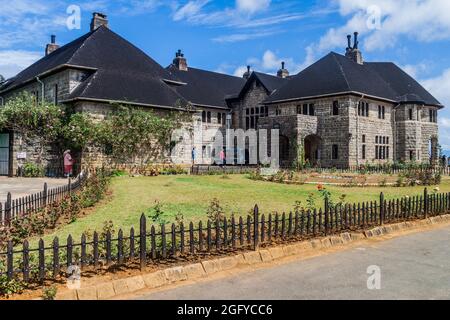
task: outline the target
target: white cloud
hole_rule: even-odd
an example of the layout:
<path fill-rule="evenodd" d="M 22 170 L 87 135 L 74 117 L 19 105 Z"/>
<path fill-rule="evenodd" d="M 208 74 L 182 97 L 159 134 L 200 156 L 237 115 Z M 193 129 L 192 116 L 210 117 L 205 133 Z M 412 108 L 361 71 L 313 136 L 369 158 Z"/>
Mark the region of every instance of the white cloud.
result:
<path fill-rule="evenodd" d="M 416 79 L 420 78 L 424 78 L 422 74 L 427 72 L 428 71 L 427 64 L 423 62 L 418 64 L 413 65 L 411 64 L 400 66 L 407 74 Z"/>
<path fill-rule="evenodd" d="M 261 38 L 273 35 L 281 32 L 277 31 L 257 31 L 259 32 L 247 33 L 239 33 L 221 36 L 211 39 L 215 42 L 222 43 L 232 43 L 250 40 Z"/>
<path fill-rule="evenodd" d="M 65 26 L 66 19 L 65 10 L 60 11 L 64 13 L 55 14 L 56 8 L 62 3 L 50 4 L 46 1 L 38 0 L 33 1 L 27 0 L 20 0 L 14 1 L 0 0 L 0 48 L 6 49 L 16 45 L 40 45 L 44 46 L 46 40 L 50 33 Z"/>
<path fill-rule="evenodd" d="M 236 7 L 238 11 L 247 13 L 252 14 L 253 14 L 257 12 L 266 10 L 270 6 L 271 2 L 271 0 L 236 0 Z"/>
<path fill-rule="evenodd" d="M 209 0 L 193 0 L 195 1 L 190 1 L 180 8 L 176 10 L 176 11 L 173 16 L 173 21 L 178 21 L 186 19 L 190 19 L 196 15 L 200 12 L 202 8 L 210 2 Z"/>
<path fill-rule="evenodd" d="M 450 68 L 445 70 L 442 74 L 434 78 L 429 79 L 421 81 L 424 87 L 434 95 L 435 95 L 438 100 L 445 105 L 450 106 Z"/>
<path fill-rule="evenodd" d="M 236 32 L 236 31 L 213 38 L 213 42 L 235 42 L 266 37 L 274 34 L 274 32 L 268 32 L 264 27 L 281 25 L 281 24 L 305 18 L 305 15 L 300 13 L 289 6 L 280 8 L 277 6 L 271 6 L 272 0 L 236 0 L 234 6 L 230 6 L 220 9 L 214 9 L 213 1 L 207 0 L 191 0 L 175 7 L 172 17 L 174 21 L 185 21 L 190 24 L 194 25 L 215 27 L 233 29 L 248 29 L 244 32 L 242 31 Z M 270 14 L 267 14 L 269 8 L 271 8 Z M 289 12 L 287 7 L 291 9 Z"/>
<path fill-rule="evenodd" d="M 0 51 L 0 72 L 6 79 L 16 75 L 19 72 L 24 69 L 38 60 L 42 57 L 42 53 L 34 52 L 30 51 L 14 50 L 6 50 L 4 51 Z"/>
<path fill-rule="evenodd" d="M 301 62 L 296 61 L 293 57 L 286 57 L 284 58 L 277 56 L 277 54 L 271 50 L 266 50 L 261 58 L 251 58 L 247 59 L 247 65 L 251 66 L 252 70 L 266 73 L 274 75 L 281 67 L 281 63 L 285 61 L 286 67 L 292 76 L 298 73 L 306 67 L 310 65 L 313 62 L 310 62 L 311 54 L 307 54 L 305 61 Z M 242 76 L 247 70 L 247 66 L 239 66 L 234 70 L 234 75 L 238 76 Z"/>
<path fill-rule="evenodd" d="M 239 67 L 235 70 L 233 74 L 235 75 L 233 76 L 241 77 L 243 76 L 246 71 L 247 73 L 247 67 L 245 66 L 241 66 Z"/>
<path fill-rule="evenodd" d="M 450 107 L 450 68 L 445 70 L 442 74 L 436 77 L 421 81 L 422 85 L 431 93 L 445 106 Z M 445 109 L 439 112 L 440 138 L 440 142 L 445 150 L 450 151 L 450 115 L 448 110 Z"/>
<path fill-rule="evenodd" d="M 337 2 L 339 9 L 341 15 L 349 18 L 346 24 L 339 28 L 330 29 L 324 37 L 319 41 L 318 48 L 322 51 L 332 49 L 338 47 L 342 47 L 345 40 L 345 35 L 354 31 L 358 31 L 365 37 L 364 44 L 364 49 L 368 51 L 380 50 L 395 46 L 400 37 L 405 37 L 414 39 L 421 42 L 427 42 L 450 39 L 450 19 L 448 19 L 448 12 L 450 12 L 450 1 L 446 0 L 398 0 L 394 1 L 388 0 L 338 0 Z M 373 17 L 373 11 L 370 11 L 373 7 L 378 8 L 380 14 L 378 18 L 380 22 L 380 28 L 371 28 L 371 22 Z"/>

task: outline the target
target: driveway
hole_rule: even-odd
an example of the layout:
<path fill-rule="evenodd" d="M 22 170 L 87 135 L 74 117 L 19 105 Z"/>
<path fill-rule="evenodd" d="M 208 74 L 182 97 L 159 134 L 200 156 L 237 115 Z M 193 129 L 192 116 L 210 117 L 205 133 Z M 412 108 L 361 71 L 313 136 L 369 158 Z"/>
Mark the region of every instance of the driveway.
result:
<path fill-rule="evenodd" d="M 38 178 L 14 178 L 0 177 L 0 202 L 5 202 L 7 197 L 7 193 L 11 192 L 13 200 L 14 199 L 39 192 L 43 190 L 44 183 L 47 182 L 49 188 L 51 188 L 64 185 L 68 183 L 68 179 L 60 179 Z"/>
<path fill-rule="evenodd" d="M 450 299 L 450 226 L 439 229 L 408 235 L 383 242 L 369 244 L 349 250 L 273 267 L 269 269 L 262 269 L 236 275 L 223 279 L 197 283 L 163 291 L 141 295 L 137 300 L 202 300 L 215 299 L 234 300 L 238 299 L 246 300 L 259 299 L 263 300 L 318 299 L 373 299 Z M 368 280 L 372 276 L 370 283 L 371 290 L 368 289 Z"/>

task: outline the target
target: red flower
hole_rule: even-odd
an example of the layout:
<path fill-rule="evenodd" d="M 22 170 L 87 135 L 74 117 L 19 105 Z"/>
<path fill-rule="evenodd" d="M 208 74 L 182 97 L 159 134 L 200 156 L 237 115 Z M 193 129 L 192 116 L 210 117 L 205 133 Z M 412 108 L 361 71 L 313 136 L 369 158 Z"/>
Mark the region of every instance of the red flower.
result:
<path fill-rule="evenodd" d="M 320 183 L 317 187 L 318 190 L 321 191 L 324 189 L 323 185 L 321 184 Z"/>

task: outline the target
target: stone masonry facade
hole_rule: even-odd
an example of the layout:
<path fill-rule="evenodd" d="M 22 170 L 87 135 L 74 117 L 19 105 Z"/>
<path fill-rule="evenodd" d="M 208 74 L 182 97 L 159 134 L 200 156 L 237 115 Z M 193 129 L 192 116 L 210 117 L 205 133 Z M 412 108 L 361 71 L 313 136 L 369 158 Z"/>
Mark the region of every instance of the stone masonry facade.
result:
<path fill-rule="evenodd" d="M 177 142 L 178 163 L 192 165 L 192 150 L 196 153 L 195 164 L 211 164 L 219 151 L 214 149 L 218 131 L 224 134 L 226 129 L 254 130 L 265 129 L 270 131 L 278 128 L 280 136 L 280 164 L 288 168 L 298 159 L 299 149 L 311 166 L 343 168 L 371 164 L 384 164 L 398 162 L 412 162 L 429 163 L 438 159 L 438 135 L 437 112 L 443 106 L 418 103 L 398 103 L 386 98 L 378 98 L 353 91 L 285 99 L 268 102 L 269 98 L 281 87 L 293 79 L 282 62 L 282 68 L 278 73 L 278 78 L 265 75 L 259 79 L 257 73 L 250 73 L 250 66 L 244 76 L 246 82 L 241 91 L 225 97 L 222 107 L 191 103 L 196 108 L 192 115 L 192 120 L 185 124 L 186 131 L 202 133 L 180 138 Z M 17 89 L 8 91 L 2 97 L 5 103 L 21 92 L 26 91 L 36 96 L 38 101 L 44 99 L 90 115 L 95 121 L 101 121 L 115 109 L 108 99 L 79 99 L 69 100 L 80 85 L 95 72 L 94 68 L 64 65 L 54 70 L 49 70 L 40 77 L 25 83 Z M 10 175 L 15 175 L 18 169 L 27 162 L 39 162 L 45 166 L 62 166 L 62 151 L 48 145 L 42 150 L 32 142 L 25 142 L 17 133 L 10 133 Z M 110 160 L 105 151 L 90 148 L 87 154 L 75 155 L 81 165 L 86 158 L 93 159 L 96 165 L 108 164 Z M 350 37 L 346 56 L 359 65 L 364 64 L 361 53 L 357 46 L 357 33 L 355 33 L 355 46 L 351 48 Z M 247 156 L 258 147 L 258 139 L 249 135 L 250 139 L 245 144 L 246 163 L 250 161 Z M 136 107 L 154 111 L 162 117 L 168 112 L 168 108 L 137 105 Z M 189 72 L 187 61 L 179 51 L 176 58 L 183 60 L 180 71 Z M 105 24 L 104 15 L 94 14 L 94 21 Z M 46 49 L 53 51 L 58 49 L 52 36 L 52 45 Z M 235 146 L 225 146 L 223 151 L 233 150 Z M 129 162 L 139 164 L 142 159 L 134 159 Z M 168 162 L 168 154 L 161 153 Z M 172 89 L 176 91 L 176 86 L 171 82 Z M 214 85 L 221 86 L 220 80 Z M 279 88 L 274 88 L 278 82 Z"/>

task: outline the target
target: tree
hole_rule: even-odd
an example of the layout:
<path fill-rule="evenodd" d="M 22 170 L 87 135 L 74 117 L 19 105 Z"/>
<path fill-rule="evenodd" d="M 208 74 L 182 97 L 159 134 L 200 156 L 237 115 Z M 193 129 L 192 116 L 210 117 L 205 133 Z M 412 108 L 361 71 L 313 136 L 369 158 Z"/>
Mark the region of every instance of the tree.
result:
<path fill-rule="evenodd" d="M 5 83 L 5 77 L 4 79 L 3 75 L 0 74 L 0 86 L 4 81 Z"/>
<path fill-rule="evenodd" d="M 145 110 L 119 105 L 116 111 L 111 114 L 103 121 L 99 124 L 98 137 L 98 144 L 107 148 L 113 161 L 117 163 L 135 162 L 139 161 L 142 165 L 157 159 L 161 159 L 163 155 L 171 146 L 170 139 L 173 131 L 181 126 L 183 121 L 188 113 L 185 111 L 173 111 L 169 112 L 163 116 L 159 115 L 152 111 Z"/>
<path fill-rule="evenodd" d="M 39 150 L 39 155 L 38 163 L 41 163 L 43 151 L 46 145 L 50 145 L 58 140 L 63 124 L 64 114 L 64 110 L 60 107 L 48 103 L 44 101 L 42 104 L 37 104 L 31 95 L 23 93 L 14 99 L 8 101 L 3 108 L 0 109 L 0 130 L 9 130 L 19 134 L 22 138 L 22 142 L 32 145 L 36 145 Z"/>

